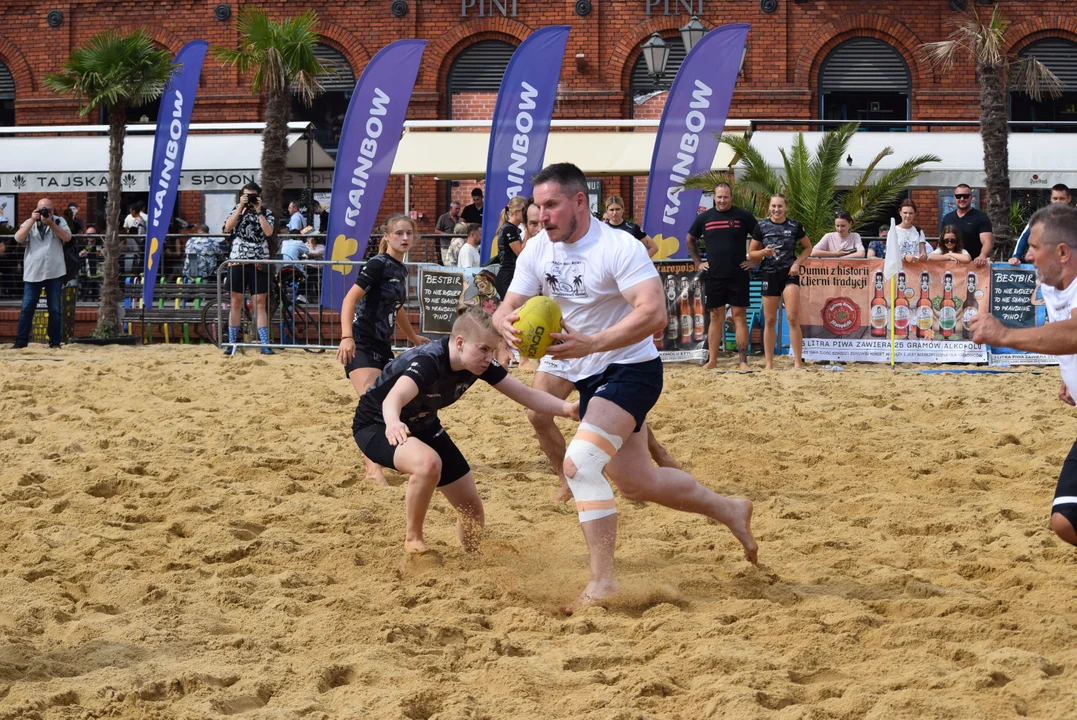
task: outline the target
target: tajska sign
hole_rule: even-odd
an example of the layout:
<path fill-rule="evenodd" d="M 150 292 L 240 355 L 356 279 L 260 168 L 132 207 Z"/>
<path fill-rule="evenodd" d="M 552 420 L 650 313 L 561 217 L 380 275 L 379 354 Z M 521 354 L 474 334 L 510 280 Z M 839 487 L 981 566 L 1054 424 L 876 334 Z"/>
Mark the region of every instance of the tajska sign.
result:
<path fill-rule="evenodd" d="M 107 191 L 107 174 L 87 172 L 67 172 L 63 173 L 0 173 L 0 191 L 19 193 L 44 193 L 60 191 L 94 193 Z M 237 190 L 245 183 L 260 181 L 260 170 L 239 170 L 229 171 L 191 170 L 180 173 L 178 190 L 183 191 L 204 191 Z M 150 171 L 132 171 L 123 173 L 121 177 L 121 188 L 123 192 L 149 192 Z M 316 170 L 312 173 L 311 186 L 315 188 L 329 188 L 332 184 L 333 170 Z M 305 172 L 290 171 L 285 177 L 285 188 L 300 189 L 307 187 Z"/>

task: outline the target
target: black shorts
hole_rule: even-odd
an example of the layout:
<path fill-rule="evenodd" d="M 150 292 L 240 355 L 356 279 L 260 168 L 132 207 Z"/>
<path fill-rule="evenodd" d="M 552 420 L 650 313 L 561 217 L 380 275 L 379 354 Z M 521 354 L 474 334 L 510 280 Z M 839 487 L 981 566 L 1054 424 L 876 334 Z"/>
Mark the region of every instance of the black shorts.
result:
<path fill-rule="evenodd" d="M 269 290 L 268 266 L 257 264 L 243 264 L 241 265 L 229 265 L 228 270 L 230 292 L 242 293 L 246 291 L 251 295 L 264 294 Z"/>
<path fill-rule="evenodd" d="M 706 306 L 707 310 L 724 309 L 726 305 L 742 308 L 747 308 L 750 303 L 750 277 L 747 272 L 727 278 L 712 277 L 709 275 L 705 276 L 705 288 Z"/>
<path fill-rule="evenodd" d="M 344 368 L 346 377 L 350 378 L 351 372 L 357 369 L 374 368 L 382 371 L 395 356 L 389 346 L 361 344 L 357 342 L 355 354 L 350 362 L 346 364 Z"/>
<path fill-rule="evenodd" d="M 1065 460 L 1057 484 L 1051 513 L 1059 513 L 1069 521 L 1077 529 L 1077 442 L 1075 442 Z"/>
<path fill-rule="evenodd" d="M 636 421 L 634 432 L 640 431 L 646 419 L 646 415 L 656 403 L 661 394 L 663 383 L 663 367 L 660 358 L 631 364 L 611 364 L 600 374 L 576 381 L 575 386 L 579 393 L 580 408 L 579 413 L 581 420 L 585 416 L 588 403 L 592 397 L 599 397 L 611 402 L 631 414 Z"/>
<path fill-rule="evenodd" d="M 411 436 L 422 441 L 436 452 L 442 461 L 441 478 L 438 483 L 439 487 L 453 483 L 468 474 L 471 469 L 466 459 L 441 425 L 435 427 L 413 432 Z M 358 446 L 365 456 L 381 466 L 396 469 L 394 458 L 397 447 L 390 445 L 385 434 L 386 426 L 378 424 L 372 424 L 353 430 L 353 436 Z"/>
<path fill-rule="evenodd" d="M 799 275 L 790 275 L 788 270 L 774 272 L 766 272 L 762 274 L 762 282 L 761 295 L 768 297 L 781 297 L 786 286 L 791 285 L 799 286 Z"/>

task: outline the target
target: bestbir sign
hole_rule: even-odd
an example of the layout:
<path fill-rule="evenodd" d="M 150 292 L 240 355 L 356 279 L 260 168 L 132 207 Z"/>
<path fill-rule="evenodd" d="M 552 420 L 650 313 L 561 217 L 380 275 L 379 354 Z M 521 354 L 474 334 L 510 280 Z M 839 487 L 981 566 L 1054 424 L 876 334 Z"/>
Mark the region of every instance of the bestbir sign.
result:
<path fill-rule="evenodd" d="M 570 28 L 566 26 L 551 26 L 537 31 L 528 36 L 513 54 L 505 72 L 494 110 L 488 155 L 482 228 L 481 260 L 484 264 L 489 261 L 494 237 L 497 233 L 500 212 L 513 197 L 532 194 L 530 177 L 542 168 L 564 54 Z"/>
<path fill-rule="evenodd" d="M 143 300 L 146 307 L 152 306 L 156 278 L 180 183 L 180 175 L 197 87 L 208 44 L 205 40 L 195 40 L 188 43 L 180 50 L 175 59 L 176 70 L 169 86 L 162 97 L 155 135 L 150 186 L 150 210 L 145 241 L 145 280 L 143 288 Z"/>
<path fill-rule="evenodd" d="M 687 258 L 686 235 L 695 216 L 702 190 L 683 190 L 683 183 L 690 175 L 709 169 L 719 145 L 718 135 L 724 128 L 749 27 L 745 24 L 730 24 L 708 32 L 689 52 L 675 78 L 666 101 L 656 140 L 648 182 L 644 214 L 644 229 L 665 252 L 658 257 Z"/>
<path fill-rule="evenodd" d="M 364 70 L 355 87 L 345 119 L 337 154 L 330 203 L 331 212 L 327 235 L 326 258 L 338 262 L 323 277 L 321 305 L 339 312 L 345 294 L 356 278 L 357 267 L 343 262 L 362 260 L 381 203 L 400 140 L 406 113 L 427 41 L 410 39 L 394 42 L 379 51 Z"/>

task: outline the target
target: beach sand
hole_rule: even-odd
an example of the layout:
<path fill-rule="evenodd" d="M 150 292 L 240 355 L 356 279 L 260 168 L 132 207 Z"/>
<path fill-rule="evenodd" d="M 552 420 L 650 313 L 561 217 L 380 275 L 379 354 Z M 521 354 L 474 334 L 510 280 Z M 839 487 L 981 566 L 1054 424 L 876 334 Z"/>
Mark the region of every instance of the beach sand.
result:
<path fill-rule="evenodd" d="M 408 560 L 403 553 L 403 477 L 390 472 L 391 488 L 368 484 L 350 431 L 355 395 L 330 354 L 222 359 L 212 347 L 161 347 L 0 351 L 0 718 L 393 718 L 453 720 L 488 718 L 1064 718 L 1077 716 L 1077 550 L 1056 539 L 1047 523 L 1057 472 L 1077 432 L 1077 413 L 1057 400 L 1058 370 L 1001 375 L 932 375 L 848 365 L 842 372 L 708 373 L 686 365 L 667 365 L 665 393 L 650 417 L 657 436 L 706 486 L 754 500 L 761 565 L 753 568 L 724 526 L 659 507 L 620 500 L 618 571 L 625 592 L 619 602 L 566 617 L 557 612 L 586 582 L 588 559 L 573 507 L 549 501 L 557 486 L 521 409 L 480 382 L 442 420 L 472 463 L 486 507 L 489 533 L 480 553 L 468 556 L 458 548 L 451 509 L 438 495 L 428 516 L 426 538 L 434 552 Z"/>

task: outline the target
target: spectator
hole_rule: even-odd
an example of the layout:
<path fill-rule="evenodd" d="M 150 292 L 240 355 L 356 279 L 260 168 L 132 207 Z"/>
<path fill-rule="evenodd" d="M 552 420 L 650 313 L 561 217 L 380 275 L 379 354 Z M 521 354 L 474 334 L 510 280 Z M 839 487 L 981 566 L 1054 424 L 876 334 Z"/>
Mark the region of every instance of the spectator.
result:
<path fill-rule="evenodd" d="M 748 369 L 749 329 L 747 323 L 747 309 L 750 303 L 750 274 L 745 264 L 748 242 L 758 223 L 750 212 L 733 206 L 732 186 L 722 181 L 716 185 L 714 192 L 714 207 L 698 215 L 686 236 L 686 246 L 691 257 L 703 277 L 706 302 L 710 315 L 708 339 L 708 360 L 703 369 L 716 369 L 718 353 L 723 344 L 725 311 L 728 304 L 734 323 L 740 369 Z M 707 261 L 701 258 L 698 242 L 701 238 L 705 244 Z"/>
<path fill-rule="evenodd" d="M 472 203 L 462 209 L 461 218 L 468 223 L 473 223 L 482 224 L 483 206 L 484 200 L 482 188 L 475 187 L 471 192 Z"/>
<path fill-rule="evenodd" d="M 465 268 L 478 267 L 480 264 L 480 257 L 479 248 L 481 244 L 481 225 L 475 224 L 468 225 L 469 231 L 465 243 L 458 248 L 458 266 Z"/>
<path fill-rule="evenodd" d="M 218 238 L 211 238 L 207 236 L 209 230 L 206 224 L 195 225 L 196 232 L 202 234 L 189 237 L 185 244 L 184 255 L 183 276 L 190 281 L 199 278 L 212 278 L 216 276 L 218 268 L 228 255 L 227 247 L 224 241 Z"/>
<path fill-rule="evenodd" d="M 926 261 L 928 254 L 931 250 L 926 242 L 925 234 L 913 224 L 916 217 L 917 210 L 914 202 L 910 199 L 904 199 L 900 205 L 899 212 L 901 219 L 900 225 L 892 223 L 888 236 L 887 251 L 893 250 L 901 253 L 903 262 L 921 262 Z"/>
<path fill-rule="evenodd" d="M 881 225 L 878 230 L 878 234 L 881 239 L 870 241 L 868 245 L 867 258 L 885 258 L 885 242 L 889 229 L 889 225 Z"/>
<path fill-rule="evenodd" d="M 957 208 L 943 217 L 939 227 L 955 226 L 961 235 L 963 246 L 973 258 L 973 263 L 979 267 L 987 266 L 990 262 L 990 257 L 993 244 L 992 224 L 988 216 L 971 205 L 972 192 L 970 186 L 963 183 L 956 186 L 954 193 Z"/>
<path fill-rule="evenodd" d="M 268 242 L 274 232 L 275 218 L 271 210 L 261 205 L 261 187 L 252 181 L 241 189 L 240 200 L 227 219 L 224 226 L 225 233 L 233 237 L 230 259 L 240 261 L 266 260 L 270 257 Z M 233 356 L 241 327 L 242 309 L 245 289 L 251 294 L 254 307 L 255 322 L 260 342 L 268 346 L 268 319 L 266 295 L 269 288 L 269 280 L 267 268 L 252 262 L 229 266 L 229 278 L 231 297 L 229 317 L 228 342 L 224 351 L 225 356 Z M 261 347 L 261 353 L 268 355 L 275 354 L 269 347 Z"/>
<path fill-rule="evenodd" d="M 535 204 L 533 198 L 528 198 L 529 203 L 525 212 L 525 227 L 522 241 L 525 248 L 529 240 L 539 234 L 543 230 L 543 226 L 540 216 L 540 210 L 537 204 Z"/>
<path fill-rule="evenodd" d="M 811 253 L 811 257 L 832 258 L 864 258 L 866 253 L 863 245 L 861 236 L 857 233 L 851 232 L 852 220 L 850 213 L 842 210 L 836 212 L 834 222 L 835 232 L 829 233 L 823 236 L 818 244 L 814 246 Z"/>
<path fill-rule="evenodd" d="M 70 212 L 72 220 L 69 222 L 69 226 L 73 235 L 80 235 L 84 233 L 84 224 L 78 217 L 79 208 L 77 204 L 73 203 L 70 203 L 67 208 Z M 64 213 L 65 221 L 68 217 L 67 213 Z"/>
<path fill-rule="evenodd" d="M 1012 265 L 1017 265 L 1025 261 L 1025 256 L 1028 250 L 1028 242 L 1031 224 L 1027 224 L 1017 241 L 1013 255 L 1008 262 Z M 1072 200 L 1071 191 L 1065 184 L 1060 183 L 1052 186 L 1050 201 L 1051 204 L 1064 204 L 1069 205 Z"/>
<path fill-rule="evenodd" d="M 324 237 L 308 237 L 306 241 L 309 259 L 324 259 L 326 243 Z"/>
<path fill-rule="evenodd" d="M 14 236 L 15 242 L 27 245 L 23 261 L 24 289 L 15 342 L 13 348 L 17 349 L 27 347 L 30 339 L 33 318 L 41 290 L 45 289 L 48 309 L 48 335 L 50 348 L 60 348 L 62 333 L 61 297 L 63 281 L 66 272 L 63 245 L 71 241 L 71 234 L 64 218 L 52 215 L 52 200 L 43 197 L 29 218 L 19 227 Z"/>
<path fill-rule="evenodd" d="M 456 226 L 461 218 L 461 203 L 457 200 L 453 200 L 450 204 L 449 211 L 443 214 L 438 218 L 435 228 L 436 232 L 440 234 L 453 234 Z"/>
<path fill-rule="evenodd" d="M 129 209 L 129 215 L 124 218 L 123 228 L 128 234 L 145 235 L 148 219 L 147 215 L 143 211 L 145 206 L 141 201 L 130 204 Z"/>
<path fill-rule="evenodd" d="M 296 237 L 288 237 L 283 240 L 281 244 L 281 254 L 283 259 L 292 262 L 280 267 L 285 268 L 292 268 L 297 272 L 305 275 L 305 267 L 297 262 L 308 257 L 310 253 L 307 240 Z"/>
<path fill-rule="evenodd" d="M 14 212 L 14 208 L 8 208 L 6 203 L 0 203 L 0 226 L 7 225 L 11 226 L 11 218 L 9 211 Z"/>
<path fill-rule="evenodd" d="M 298 204 L 293 201 L 289 203 L 288 209 L 289 217 L 287 224 L 287 230 L 292 233 L 300 234 L 306 226 L 306 219 L 300 211 Z"/>
<path fill-rule="evenodd" d="M 748 255 L 750 261 L 761 261 L 763 307 L 765 320 L 764 333 L 764 347 L 767 370 L 772 370 L 776 340 L 777 313 L 784 300 L 788 322 L 791 347 L 794 358 L 794 368 L 802 368 L 802 333 L 799 321 L 800 281 L 800 261 L 811 253 L 812 244 L 801 223 L 786 216 L 788 204 L 784 195 L 777 194 L 771 197 L 769 217 L 759 221 L 754 231 Z M 803 246 L 798 253 L 798 245 Z"/>
<path fill-rule="evenodd" d="M 499 295 L 503 299 L 507 293 L 515 272 L 516 260 L 523 248 L 522 241 L 522 236 L 518 226 L 523 220 L 527 198 L 523 196 L 517 196 L 512 198 L 500 213 L 499 226 L 497 237 L 499 254 L 499 268 L 495 284 Z"/>
<path fill-rule="evenodd" d="M 455 225 L 453 234 L 457 236 L 452 239 L 447 248 L 442 253 L 442 260 L 444 265 L 449 266 L 457 266 L 461 249 L 466 243 L 470 225 L 462 222 Z"/>
<path fill-rule="evenodd" d="M 624 218 L 624 202 L 619 196 L 613 195 L 606 199 L 605 222 L 612 227 L 629 233 L 646 247 L 649 257 L 653 258 L 659 249 L 657 245 L 639 225 Z"/>
<path fill-rule="evenodd" d="M 942 235 L 939 242 L 939 247 L 928 255 L 928 260 L 934 262 L 946 262 L 969 263 L 972 259 L 969 253 L 963 248 L 960 231 L 955 226 L 945 226 L 942 230 Z"/>

